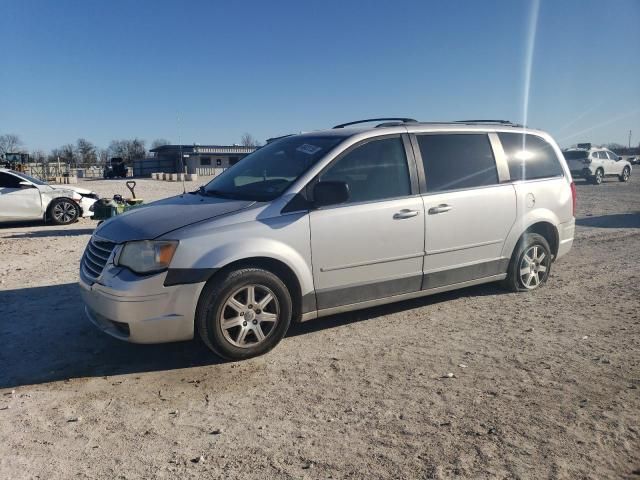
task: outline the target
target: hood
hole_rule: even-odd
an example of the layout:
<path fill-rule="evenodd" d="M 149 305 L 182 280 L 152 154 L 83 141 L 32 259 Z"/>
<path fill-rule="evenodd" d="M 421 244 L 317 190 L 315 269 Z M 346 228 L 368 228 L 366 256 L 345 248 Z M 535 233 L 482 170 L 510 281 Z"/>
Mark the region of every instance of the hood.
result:
<path fill-rule="evenodd" d="M 83 195 L 88 195 L 95 192 L 90 191 L 90 190 L 70 185 L 48 185 L 51 187 L 56 190 L 67 190 L 67 191 L 71 190 Z"/>
<path fill-rule="evenodd" d="M 95 231 L 96 235 L 116 243 L 138 240 L 148 240 L 156 238 L 168 232 L 191 224 L 223 215 L 249 207 L 256 202 L 241 200 L 233 200 L 204 196 L 197 194 L 184 194 L 179 196 L 169 198 L 138 207 L 104 222 Z"/>

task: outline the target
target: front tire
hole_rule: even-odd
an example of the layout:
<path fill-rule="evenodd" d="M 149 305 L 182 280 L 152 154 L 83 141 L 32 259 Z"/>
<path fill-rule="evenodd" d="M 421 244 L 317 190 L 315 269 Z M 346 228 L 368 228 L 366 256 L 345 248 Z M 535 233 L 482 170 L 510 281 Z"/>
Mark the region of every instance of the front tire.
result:
<path fill-rule="evenodd" d="M 630 176 L 630 169 L 628 166 L 624 168 L 622 173 L 619 177 L 619 180 L 622 182 L 626 182 L 629 180 Z"/>
<path fill-rule="evenodd" d="M 292 303 L 290 294 L 285 284 L 274 273 L 258 268 L 246 268 L 229 272 L 211 280 L 205 287 L 201 295 L 196 312 L 196 324 L 201 338 L 208 347 L 219 356 L 229 360 L 241 360 L 264 354 L 276 346 L 287 332 L 292 316 Z"/>
<path fill-rule="evenodd" d="M 49 210 L 49 218 L 54 225 L 68 225 L 76 221 L 80 213 L 80 207 L 73 200 L 66 198 L 57 198 L 50 203 Z"/>
<path fill-rule="evenodd" d="M 546 239 L 541 235 L 534 233 L 525 233 L 516 246 L 508 267 L 507 277 L 504 282 L 504 286 L 508 289 L 515 292 L 535 290 L 545 284 L 548 278 L 551 267 L 551 253 L 549 245 Z"/>

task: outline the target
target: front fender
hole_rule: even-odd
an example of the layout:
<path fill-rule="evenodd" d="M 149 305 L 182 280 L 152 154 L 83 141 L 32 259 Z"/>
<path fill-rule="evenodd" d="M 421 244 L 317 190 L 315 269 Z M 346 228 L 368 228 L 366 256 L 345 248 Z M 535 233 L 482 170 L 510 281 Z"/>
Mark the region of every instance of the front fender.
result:
<path fill-rule="evenodd" d="M 197 260 L 198 267 L 207 266 L 211 268 L 222 268 L 234 262 L 253 258 L 264 257 L 277 260 L 288 266 L 295 274 L 301 286 L 302 295 L 313 291 L 313 279 L 311 270 L 304 258 L 300 253 L 288 245 L 278 241 L 262 239 L 250 239 L 237 242 L 220 245 L 205 254 Z"/>

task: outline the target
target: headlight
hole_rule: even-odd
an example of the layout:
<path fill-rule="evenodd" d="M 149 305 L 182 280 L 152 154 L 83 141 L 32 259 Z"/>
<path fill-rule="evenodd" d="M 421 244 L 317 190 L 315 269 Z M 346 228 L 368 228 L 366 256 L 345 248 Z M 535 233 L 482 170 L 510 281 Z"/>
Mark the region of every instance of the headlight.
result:
<path fill-rule="evenodd" d="M 119 255 L 117 261 L 117 265 L 126 267 L 137 273 L 146 274 L 159 272 L 167 269 L 172 259 L 178 245 L 178 241 L 136 241 L 125 243 Z"/>

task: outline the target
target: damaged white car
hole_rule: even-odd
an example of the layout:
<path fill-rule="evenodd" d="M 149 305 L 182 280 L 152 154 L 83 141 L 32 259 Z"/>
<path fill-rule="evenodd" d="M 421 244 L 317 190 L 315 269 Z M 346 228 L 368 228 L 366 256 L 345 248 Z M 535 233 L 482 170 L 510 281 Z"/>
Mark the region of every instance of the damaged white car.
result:
<path fill-rule="evenodd" d="M 0 222 L 8 222 L 38 220 L 42 220 L 59 225 L 65 225 L 73 223 L 80 217 L 91 217 L 93 213 L 90 208 L 98 198 L 97 194 L 88 190 L 71 186 L 53 186 L 23 173 L 7 169 L 0 168 Z"/>

